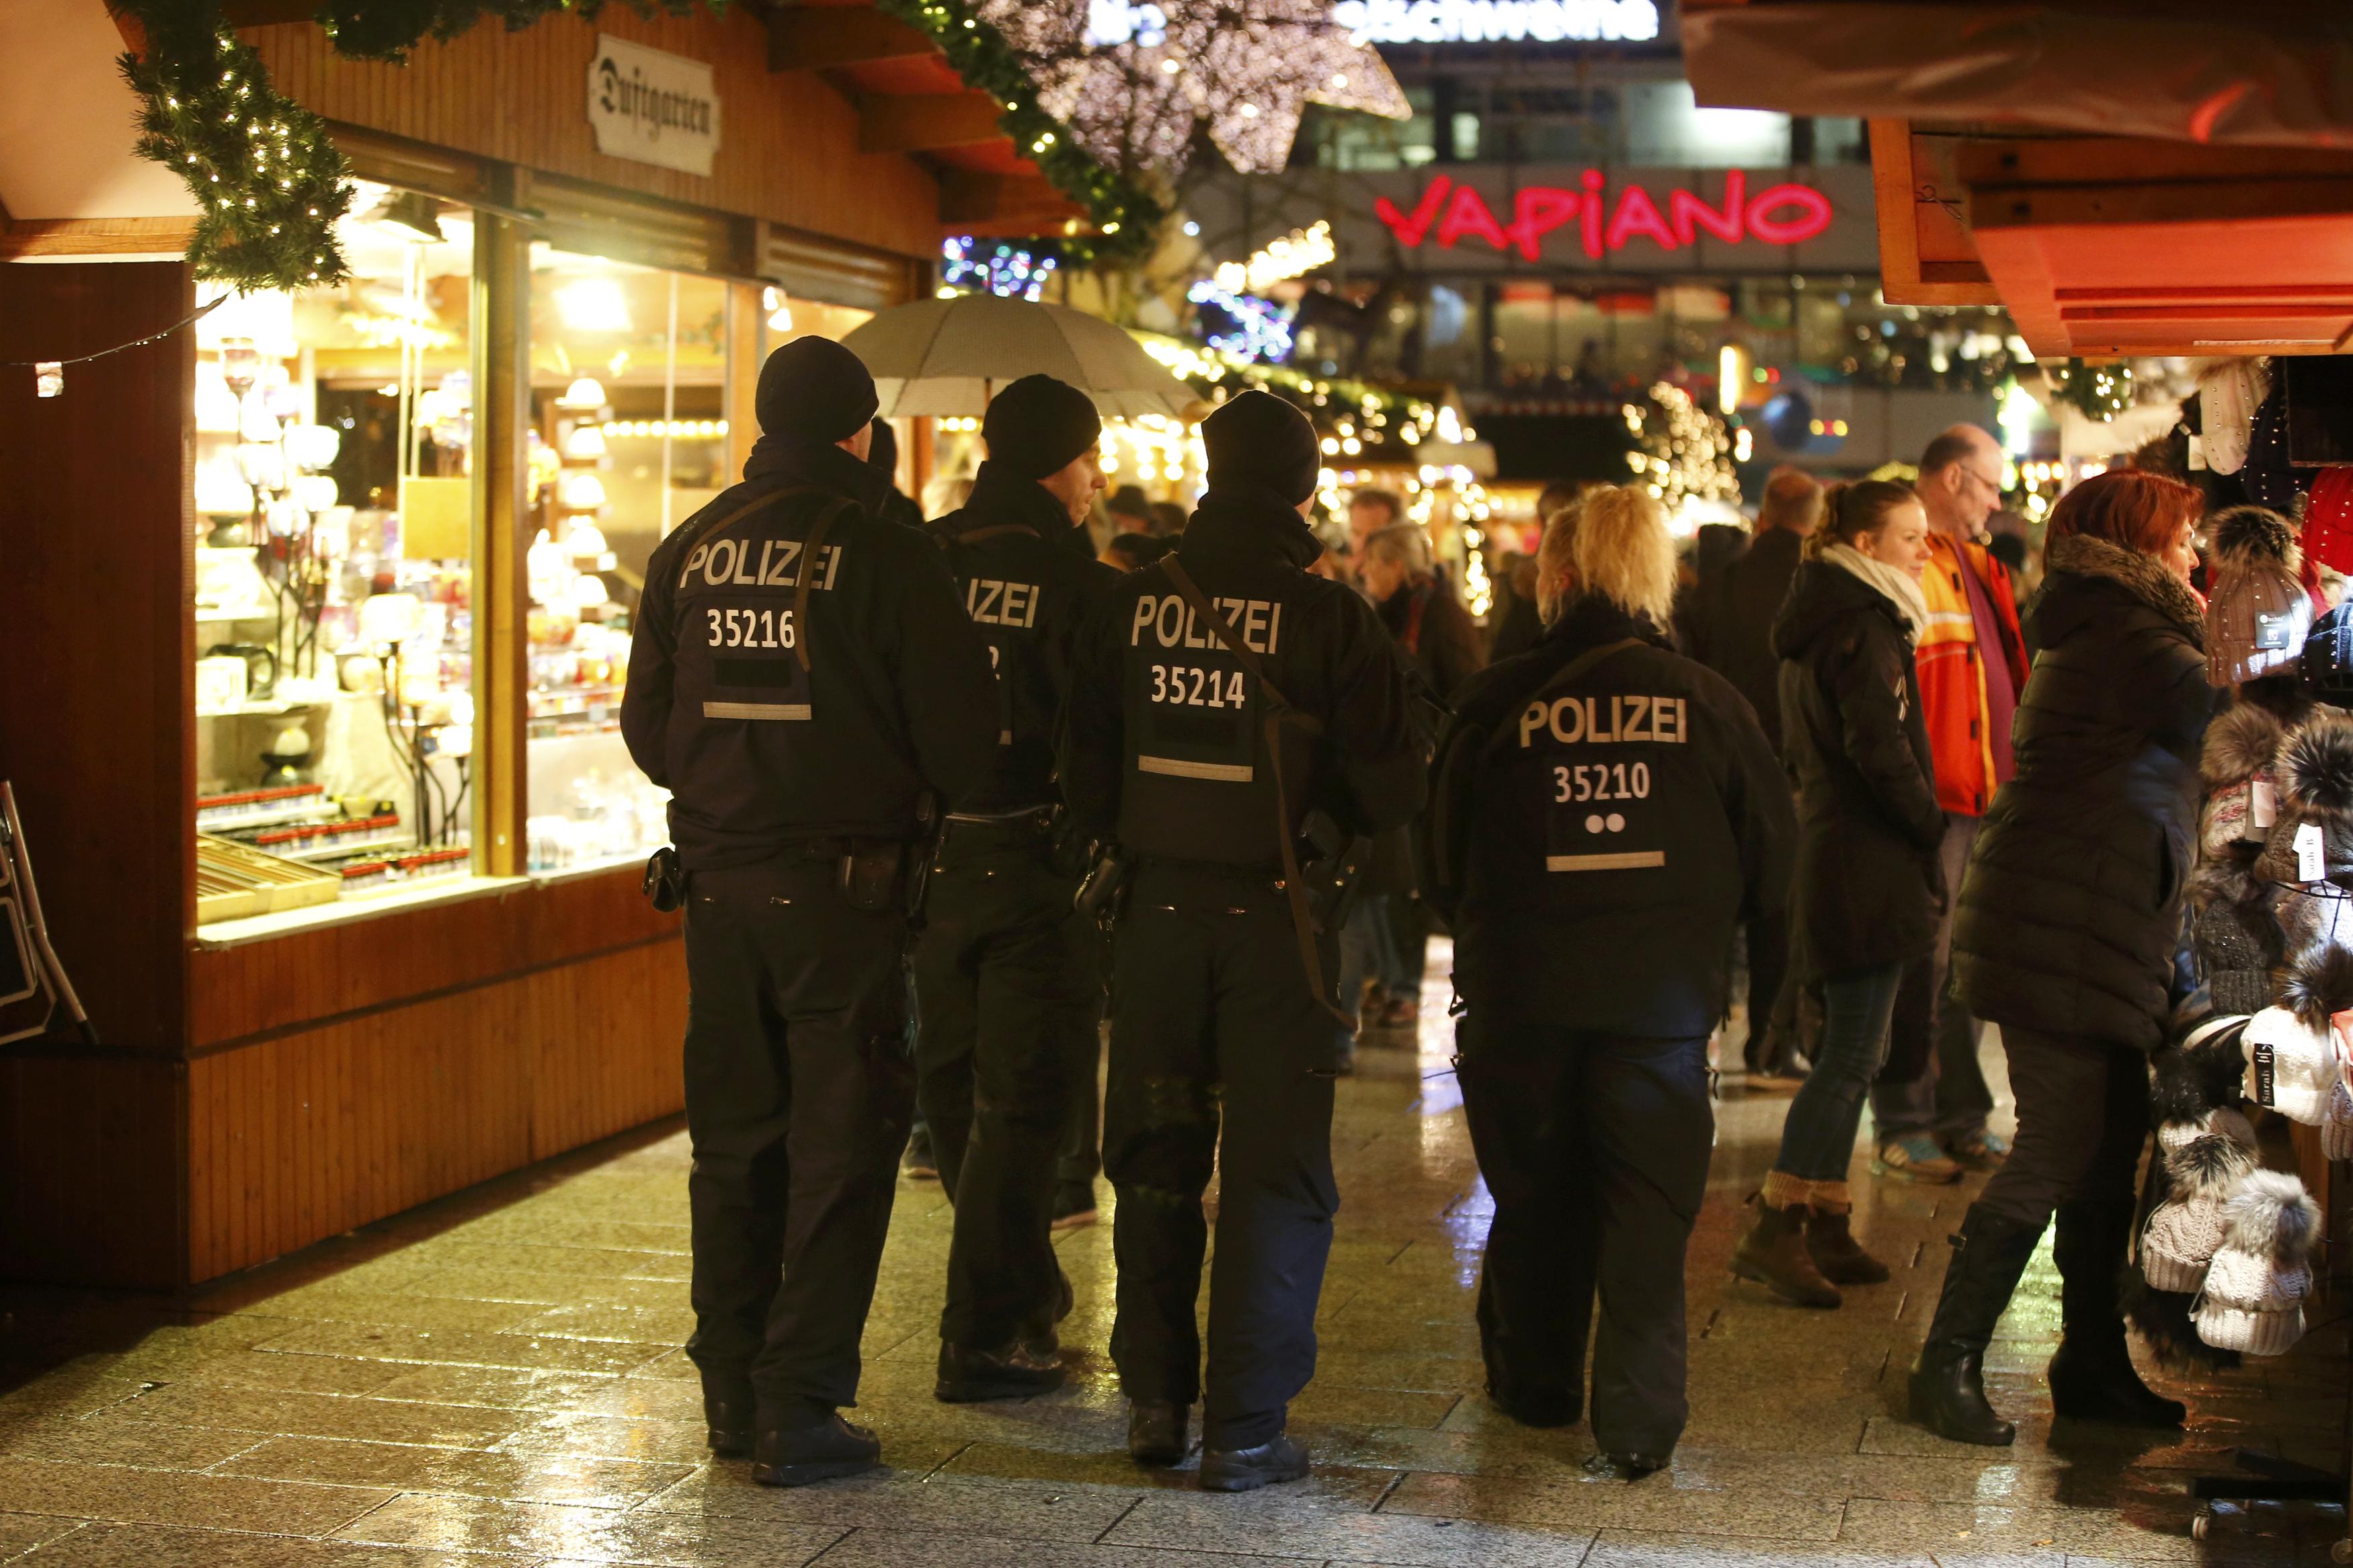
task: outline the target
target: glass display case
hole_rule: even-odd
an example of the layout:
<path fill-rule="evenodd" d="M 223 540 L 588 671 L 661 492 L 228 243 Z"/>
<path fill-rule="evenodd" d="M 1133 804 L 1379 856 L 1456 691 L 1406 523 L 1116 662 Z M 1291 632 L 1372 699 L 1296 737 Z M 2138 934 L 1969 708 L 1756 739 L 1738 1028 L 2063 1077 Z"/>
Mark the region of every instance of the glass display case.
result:
<path fill-rule="evenodd" d="M 294 293 L 261 291 L 224 298 L 197 321 L 193 487 L 197 526 L 194 644 L 200 924 L 467 876 L 472 868 L 470 801 L 474 711 L 473 221 L 465 207 L 364 182 L 338 230 L 353 268 L 347 283 Z"/>

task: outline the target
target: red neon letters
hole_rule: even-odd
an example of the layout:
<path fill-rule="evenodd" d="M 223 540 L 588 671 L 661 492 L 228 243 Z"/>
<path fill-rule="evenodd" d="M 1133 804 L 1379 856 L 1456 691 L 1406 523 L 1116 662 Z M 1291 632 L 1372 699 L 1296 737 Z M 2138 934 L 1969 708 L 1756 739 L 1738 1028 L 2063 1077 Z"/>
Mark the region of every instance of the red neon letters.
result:
<path fill-rule="evenodd" d="M 1439 247 L 1451 249 L 1465 237 L 1480 238 L 1500 251 L 1515 248 L 1525 260 L 1536 261 L 1546 235 L 1574 223 L 1584 255 L 1594 259 L 1641 237 L 1669 251 L 1695 244 L 1700 231 L 1730 244 L 1748 239 L 1788 246 L 1820 236 L 1834 216 L 1830 198 L 1817 188 L 1795 184 L 1776 184 L 1748 196 L 1744 172 L 1726 173 L 1720 206 L 1708 204 L 1688 189 L 1669 192 L 1665 210 L 1640 185 L 1621 185 L 1605 220 L 1605 178 L 1590 169 L 1581 176 L 1580 188 L 1539 185 L 1523 186 L 1514 194 L 1512 222 L 1502 224 L 1477 189 L 1441 174 L 1433 177 L 1411 212 L 1402 211 L 1386 196 L 1376 198 L 1375 213 L 1406 247 L 1419 247 L 1434 230 Z"/>

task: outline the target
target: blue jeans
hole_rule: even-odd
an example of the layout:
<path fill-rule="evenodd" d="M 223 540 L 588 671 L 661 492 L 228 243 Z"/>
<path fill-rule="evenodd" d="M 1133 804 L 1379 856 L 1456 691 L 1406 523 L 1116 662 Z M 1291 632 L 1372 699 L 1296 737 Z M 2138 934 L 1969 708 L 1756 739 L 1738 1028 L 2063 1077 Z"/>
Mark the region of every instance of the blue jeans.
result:
<path fill-rule="evenodd" d="M 1810 1181 L 1839 1181 L 1847 1173 L 1871 1085 L 1886 1056 L 1893 1010 L 1905 966 L 1894 963 L 1827 978 L 1824 984 L 1825 1019 L 1820 1050 L 1810 1073 L 1790 1104 L 1775 1170 Z"/>

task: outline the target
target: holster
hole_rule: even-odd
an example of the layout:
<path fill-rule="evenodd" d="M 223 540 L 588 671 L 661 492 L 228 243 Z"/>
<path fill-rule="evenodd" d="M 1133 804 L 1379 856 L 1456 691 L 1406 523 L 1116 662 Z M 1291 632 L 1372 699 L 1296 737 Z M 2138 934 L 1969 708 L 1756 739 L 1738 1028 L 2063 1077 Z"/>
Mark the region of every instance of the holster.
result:
<path fill-rule="evenodd" d="M 1351 833 L 1330 814 L 1320 808 L 1308 812 L 1300 832 L 1300 872 L 1316 929 L 1324 933 L 1337 933 L 1356 904 L 1356 893 L 1373 852 L 1370 839 Z"/>
<path fill-rule="evenodd" d="M 1116 846 L 1101 846 L 1092 868 L 1088 870 L 1074 897 L 1073 907 L 1081 914 L 1106 929 L 1116 921 L 1129 882 L 1131 868 L 1129 860 Z"/>
<path fill-rule="evenodd" d="M 674 847 L 665 846 L 654 853 L 647 862 L 642 885 L 644 892 L 657 912 L 675 912 L 684 905 L 686 893 L 686 879 Z"/>
<path fill-rule="evenodd" d="M 903 909 L 905 871 L 910 845 L 896 840 L 853 840 L 839 858 L 838 879 L 843 897 L 852 909 L 866 913 L 879 913 Z"/>

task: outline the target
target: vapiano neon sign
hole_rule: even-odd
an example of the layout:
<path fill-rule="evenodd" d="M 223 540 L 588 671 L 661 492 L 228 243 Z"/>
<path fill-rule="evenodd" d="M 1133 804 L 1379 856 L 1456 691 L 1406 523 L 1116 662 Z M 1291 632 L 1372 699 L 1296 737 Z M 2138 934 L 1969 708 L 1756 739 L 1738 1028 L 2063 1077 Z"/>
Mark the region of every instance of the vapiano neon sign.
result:
<path fill-rule="evenodd" d="M 1702 232 L 1730 244 L 1751 239 L 1771 245 L 1792 245 L 1818 237 L 1829 228 L 1834 215 L 1830 196 L 1810 185 L 1779 184 L 1748 195 L 1745 172 L 1727 173 L 1720 203 L 1711 204 L 1687 189 L 1669 191 L 1664 210 L 1646 188 L 1631 184 L 1619 186 L 1613 202 L 1605 197 L 1606 178 L 1599 171 L 1588 170 L 1577 188 L 1545 185 L 1521 186 L 1510 198 L 1511 221 L 1504 223 L 1476 188 L 1442 174 L 1434 176 L 1411 211 L 1401 210 L 1386 196 L 1376 199 L 1375 213 L 1404 247 L 1419 247 L 1430 237 L 1450 250 L 1466 237 L 1482 239 L 1500 251 L 1515 249 L 1525 260 L 1537 260 L 1546 235 L 1574 224 L 1583 254 L 1595 259 L 1642 237 L 1669 251 L 1694 245 Z"/>

